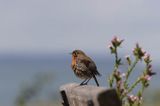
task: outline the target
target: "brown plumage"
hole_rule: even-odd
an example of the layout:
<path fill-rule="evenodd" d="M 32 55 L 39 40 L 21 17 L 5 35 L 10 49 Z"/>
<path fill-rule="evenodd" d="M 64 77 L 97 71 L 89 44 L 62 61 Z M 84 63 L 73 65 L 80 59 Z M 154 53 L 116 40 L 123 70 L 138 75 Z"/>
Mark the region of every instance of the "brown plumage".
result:
<path fill-rule="evenodd" d="M 94 78 L 94 79 L 96 83 L 98 87 L 99 85 L 99 84 L 96 78 L 96 75 L 100 76 L 100 73 L 99 73 L 95 64 L 93 60 L 84 53 L 83 51 L 79 50 L 74 50 L 72 53 L 72 60 L 71 67 L 74 72 L 76 76 L 82 79 L 84 79 L 84 81 L 79 85 L 82 85 L 87 84 L 90 79 L 93 78 Z"/>

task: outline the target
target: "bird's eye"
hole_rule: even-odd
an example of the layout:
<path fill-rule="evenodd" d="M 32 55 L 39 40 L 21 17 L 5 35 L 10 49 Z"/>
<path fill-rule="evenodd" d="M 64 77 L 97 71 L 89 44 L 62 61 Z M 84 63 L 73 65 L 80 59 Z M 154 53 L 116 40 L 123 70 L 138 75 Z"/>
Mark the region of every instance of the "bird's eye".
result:
<path fill-rule="evenodd" d="M 74 53 L 76 57 L 79 53 L 77 52 L 76 52 Z"/>
<path fill-rule="evenodd" d="M 76 56 L 77 54 L 77 52 L 73 52 L 73 55 Z"/>

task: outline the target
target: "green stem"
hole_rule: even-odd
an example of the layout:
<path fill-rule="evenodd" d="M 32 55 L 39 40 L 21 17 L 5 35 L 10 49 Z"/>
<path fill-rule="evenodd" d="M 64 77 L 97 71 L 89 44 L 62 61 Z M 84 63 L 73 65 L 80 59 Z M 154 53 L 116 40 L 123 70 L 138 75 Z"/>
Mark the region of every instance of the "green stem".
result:
<path fill-rule="evenodd" d="M 145 87 L 143 84 L 141 90 L 142 94 L 143 94 Z"/>
<path fill-rule="evenodd" d="M 134 62 L 128 69 L 127 73 L 126 74 L 126 78 L 124 82 L 124 85 L 127 86 L 127 82 L 130 75 L 132 71 L 135 67 L 139 60 L 137 57 Z"/>
<path fill-rule="evenodd" d="M 123 99 L 124 97 L 134 89 L 141 80 L 140 77 L 136 82 L 135 81 L 129 89 L 128 90 L 126 94 L 125 92 L 124 96 L 123 94 L 121 98 Z"/>
<path fill-rule="evenodd" d="M 120 63 L 119 65 L 119 60 L 118 56 L 117 47 L 115 47 L 115 66 L 113 74 L 116 72 L 119 67 Z M 118 87 L 117 88 L 117 93 L 120 98 L 120 91 Z M 117 83 L 117 81 L 115 82 Z M 119 84 L 115 84 L 117 85 Z M 114 77 L 113 78 L 114 80 Z"/>
<path fill-rule="evenodd" d="M 118 59 L 117 47 L 115 47 L 115 70 L 117 70 L 119 66 Z"/>
<path fill-rule="evenodd" d="M 142 83 L 142 86 L 140 92 L 141 94 L 140 95 L 142 97 L 145 87 Z M 143 104 L 139 102 L 138 105 L 139 106 L 141 106 Z M 137 93 L 138 97 L 139 97 L 139 95 Z M 141 100 L 141 102 L 142 102 L 142 101 Z"/>
<path fill-rule="evenodd" d="M 114 70 L 111 75 L 109 80 L 110 82 L 109 81 L 110 85 L 110 89 L 111 88 L 113 87 L 114 79 L 114 74 L 116 70 L 117 70 L 119 65 L 117 64 L 118 58 L 117 47 L 115 47 L 115 59 Z"/>
<path fill-rule="evenodd" d="M 140 78 L 134 83 L 133 84 L 129 89 L 127 93 L 130 93 L 136 86 L 141 80 Z"/>
<path fill-rule="evenodd" d="M 109 76 L 109 83 L 111 89 L 113 86 L 114 79 L 113 76 L 113 72 L 112 75 Z"/>
<path fill-rule="evenodd" d="M 130 104 L 130 106 L 133 106 L 133 104 Z"/>

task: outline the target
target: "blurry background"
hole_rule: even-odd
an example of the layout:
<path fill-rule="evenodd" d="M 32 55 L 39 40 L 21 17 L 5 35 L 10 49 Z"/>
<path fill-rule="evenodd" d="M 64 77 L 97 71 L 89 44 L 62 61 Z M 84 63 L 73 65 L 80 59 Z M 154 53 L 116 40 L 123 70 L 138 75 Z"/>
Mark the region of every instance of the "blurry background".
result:
<path fill-rule="evenodd" d="M 159 13 L 160 7 L 159 8 L 160 1 L 158 0 L 97 0 L 27 0 L 0 0 L 0 106 L 11 106 L 27 102 L 29 106 L 47 106 L 57 106 L 60 100 L 59 89 L 60 85 L 67 83 L 74 82 L 80 83 L 82 81 L 75 77 L 70 67 L 71 56 L 68 54 L 75 49 L 81 49 L 91 56 L 96 63 L 99 70 L 102 76 L 99 80 L 101 85 L 107 87 L 107 77 L 109 73 L 111 73 L 113 65 L 113 58 L 107 46 L 114 35 L 124 39 L 123 47 L 120 51 L 122 58 L 126 54 L 130 54 L 136 42 L 139 42 L 142 47 L 152 55 L 154 71 L 158 74 L 151 80 L 151 86 L 146 90 L 145 103 L 149 106 L 155 106 L 160 96 L 160 85 L 156 83 L 160 81 L 159 76 L 159 66 L 158 68 L 160 57 L 159 53 L 160 25 L 160 15 Z M 94 85 L 94 82 L 89 83 Z"/>

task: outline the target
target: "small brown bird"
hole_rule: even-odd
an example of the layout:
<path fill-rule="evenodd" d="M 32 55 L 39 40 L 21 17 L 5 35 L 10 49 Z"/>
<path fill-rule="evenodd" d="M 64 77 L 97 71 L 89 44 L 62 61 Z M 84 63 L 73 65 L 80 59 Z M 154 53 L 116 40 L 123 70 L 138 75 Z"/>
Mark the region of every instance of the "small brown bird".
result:
<path fill-rule="evenodd" d="M 95 64 L 93 60 L 89 57 L 81 50 L 75 50 L 71 53 L 72 55 L 72 60 L 71 67 L 74 72 L 76 76 L 82 79 L 84 79 L 84 81 L 79 85 L 84 85 L 88 83 L 91 78 L 93 77 L 98 87 L 99 85 L 99 84 L 96 78 L 96 75 L 100 76 L 100 73 L 99 73 Z"/>

